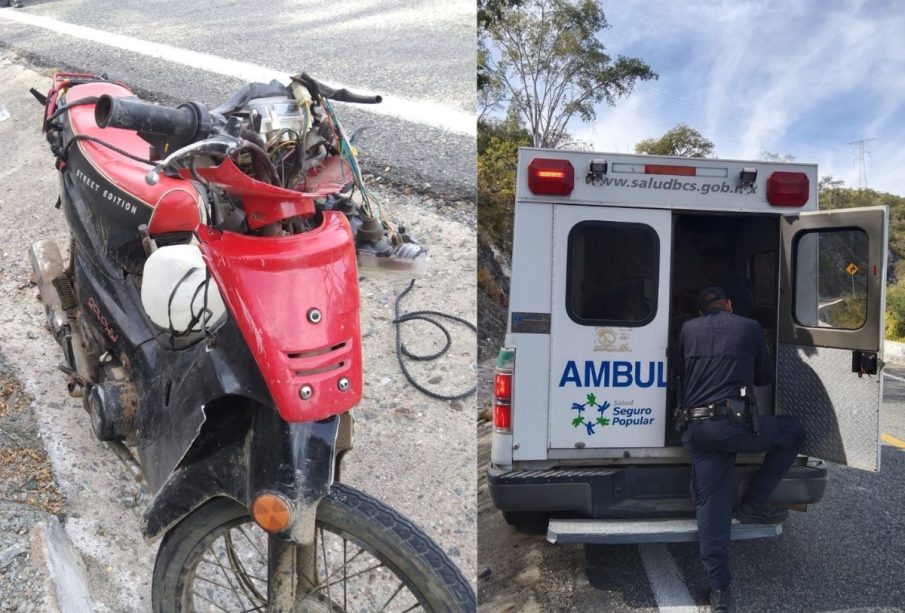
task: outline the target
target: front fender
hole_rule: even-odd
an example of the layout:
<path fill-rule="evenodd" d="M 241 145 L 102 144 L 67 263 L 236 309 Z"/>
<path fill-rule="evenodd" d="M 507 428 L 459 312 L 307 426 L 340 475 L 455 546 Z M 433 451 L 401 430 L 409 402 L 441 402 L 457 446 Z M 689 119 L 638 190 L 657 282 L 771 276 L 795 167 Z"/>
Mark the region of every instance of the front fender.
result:
<path fill-rule="evenodd" d="M 338 457 L 336 441 L 340 431 L 345 432 L 338 438 L 348 441 L 352 424 L 350 415 L 335 416 L 316 422 L 286 423 L 272 407 L 261 407 L 255 411 L 251 425 L 244 437 L 234 437 L 224 443 L 199 439 L 195 444 L 206 449 L 203 454 L 187 454 L 188 461 L 178 467 L 157 492 L 143 514 L 142 529 L 144 537 L 150 541 L 158 538 L 186 516 L 209 500 L 218 497 L 232 498 L 249 508 L 256 495 L 266 492 L 281 494 L 291 505 L 293 521 L 281 536 L 300 543 L 310 543 L 313 539 L 317 503 L 328 493 L 336 471 Z"/>
<path fill-rule="evenodd" d="M 359 314 L 359 291 L 354 241 L 344 214 L 326 211 L 320 226 L 305 233 L 279 237 L 261 237 L 214 230 L 201 225 L 197 231 L 199 246 L 207 266 L 262 375 L 273 402 L 283 419 L 289 422 L 304 422 L 320 420 L 349 411 L 360 401 L 362 392 L 362 359 Z"/>

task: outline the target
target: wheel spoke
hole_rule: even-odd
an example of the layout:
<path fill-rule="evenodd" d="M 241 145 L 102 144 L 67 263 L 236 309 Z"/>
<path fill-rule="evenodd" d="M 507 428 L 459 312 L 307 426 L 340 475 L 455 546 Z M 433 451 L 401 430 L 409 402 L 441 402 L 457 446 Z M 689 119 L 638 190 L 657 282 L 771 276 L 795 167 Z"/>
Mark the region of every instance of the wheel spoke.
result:
<path fill-rule="evenodd" d="M 225 567 L 220 564 L 214 563 L 205 558 L 200 561 L 206 563 L 212 566 L 216 566 L 222 569 L 231 570 Z M 265 584 L 266 584 L 267 580 L 255 574 L 247 573 L 249 577 L 257 580 Z"/>
<path fill-rule="evenodd" d="M 342 539 L 343 547 L 343 573 L 344 577 L 343 588 L 343 608 L 346 612 L 348 610 L 347 599 L 347 589 L 348 585 L 347 576 L 347 567 L 348 563 L 347 558 L 347 547 L 348 543 L 346 539 Z"/>
<path fill-rule="evenodd" d="M 230 587 L 230 590 L 234 593 L 238 593 L 237 588 L 230 579 L 229 575 L 227 572 L 227 568 L 223 566 L 218 556 L 217 555 L 216 551 L 211 551 L 211 555 L 214 557 L 215 563 L 210 562 L 207 558 L 203 559 L 202 562 L 215 566 L 219 569 L 225 580 Z"/>
<path fill-rule="evenodd" d="M 400 580 L 400 584 L 390 597 L 379 610 L 380 613 L 386 610 L 390 603 L 399 593 L 404 587 L 404 582 L 403 584 Z"/>
<path fill-rule="evenodd" d="M 228 613 L 231 611 L 221 606 L 217 603 L 210 599 L 199 593 L 195 592 L 193 595 L 203 600 L 208 602 L 218 609 L 219 609 Z"/>
<path fill-rule="evenodd" d="M 253 599 L 249 597 L 242 587 L 241 582 L 236 575 L 235 570 L 224 566 L 214 546 L 221 539 L 216 539 L 208 553 L 215 560 L 212 562 L 207 554 L 200 560 L 199 564 L 204 563 L 215 567 L 219 570 L 229 587 L 227 587 L 242 608 L 246 606 L 243 601 L 243 597 L 252 605 L 256 604 Z M 205 600 L 209 601 L 211 600 L 193 589 L 193 594 Z M 196 577 L 208 580 L 209 582 L 213 583 L 211 580 L 196 574 Z M 226 539 L 222 537 L 223 540 L 226 547 Z M 234 579 L 240 584 L 235 585 Z M 229 552 L 226 556 L 229 557 Z"/>
<path fill-rule="evenodd" d="M 378 564 L 356 572 L 348 576 L 349 579 L 354 578 L 361 575 L 371 571 L 385 566 L 381 561 Z M 345 579 L 338 579 L 331 582 L 323 583 L 319 584 L 311 593 L 315 593 L 324 589 L 328 589 L 331 585 L 335 585 Z"/>
<path fill-rule="evenodd" d="M 246 532 L 243 526 L 239 525 L 238 529 L 248 541 L 261 557 L 266 557 L 265 553 Z"/>
<path fill-rule="evenodd" d="M 235 551 L 232 540 L 231 533 L 227 533 L 225 538 L 227 545 L 227 555 L 231 566 L 236 574 L 241 586 L 246 590 L 246 595 L 250 592 L 252 596 L 260 602 L 266 602 L 267 598 L 260 593 L 252 583 L 247 572 L 246 572 L 242 563 Z M 250 596 L 248 600 L 254 600 Z"/>
<path fill-rule="evenodd" d="M 324 586 L 324 582 L 328 581 L 335 575 L 339 572 L 339 569 L 324 577 L 323 580 L 319 580 L 318 584 L 312 587 L 315 590 L 320 589 Z M 352 562 L 359 556 L 365 553 L 365 550 L 359 550 L 354 556 L 347 561 Z M 342 570 L 345 572 L 346 565 L 344 565 Z"/>
<path fill-rule="evenodd" d="M 206 582 L 219 587 L 229 590 L 234 590 L 234 587 L 217 582 L 209 578 L 203 576 L 196 573 L 195 578 Z"/>
<path fill-rule="evenodd" d="M 345 611 L 367 611 L 377 613 L 422 612 L 436 601 L 429 595 L 432 585 L 423 581 L 420 573 L 408 574 L 410 563 L 427 572 L 432 569 L 400 557 L 391 539 L 414 534 L 417 542 L 406 550 L 417 552 L 432 544 L 414 527 L 402 522 L 401 528 L 343 522 L 343 512 L 355 517 L 356 509 L 340 500 L 330 500 L 326 505 L 323 520 L 319 509 L 314 535 L 319 541 L 305 547 L 282 539 L 277 552 L 271 537 L 257 527 L 248 516 L 224 503 L 214 509 L 225 517 L 212 528 L 210 522 L 201 534 L 197 527 L 188 536 L 194 553 L 185 561 L 181 573 L 182 596 L 168 596 L 168 601 L 177 605 L 170 610 L 185 610 L 250 613 L 266 611 L 270 607 L 312 609 L 326 613 Z M 436 599 L 437 605 L 456 602 L 451 592 Z M 280 570 L 276 573 L 271 566 L 277 562 Z M 352 495 L 365 496 L 345 487 Z M 378 501 L 365 498 L 378 506 Z"/>
<path fill-rule="evenodd" d="M 228 533 L 217 539 L 199 562 L 216 568 L 223 577 L 226 585 L 205 576 L 196 573 L 196 578 L 220 588 L 230 591 L 243 611 L 262 611 L 267 605 L 267 598 L 262 595 L 250 579 L 255 579 L 267 585 L 265 580 L 247 571 L 236 549 L 236 544 Z M 372 558 L 377 563 L 369 563 L 366 567 L 350 572 L 350 565 L 367 554 L 371 557 L 365 549 L 360 548 L 353 555 L 349 556 L 348 540 L 342 537 L 342 565 L 338 568 L 331 568 L 330 559 L 327 550 L 324 528 L 318 528 L 324 577 L 318 579 L 318 583 L 303 596 L 302 601 L 326 597 L 325 602 L 333 606 L 331 587 L 341 583 L 343 592 L 343 609 L 348 611 L 348 585 L 351 580 L 386 567 L 380 559 Z M 394 602 L 405 587 L 405 583 L 401 581 L 382 606 L 375 606 L 374 611 L 385 611 Z M 226 608 L 197 591 L 193 594 L 221 610 L 235 610 L 239 607 Z M 254 545 L 253 539 L 241 527 L 239 531 L 260 556 L 260 548 Z M 421 606 L 417 603 L 405 611 L 413 611 Z M 226 565 L 221 557 L 221 552 L 226 558 Z M 216 546 L 218 542 L 222 542 L 222 549 Z M 242 602 L 248 600 L 248 606 Z"/>
<path fill-rule="evenodd" d="M 320 537 L 320 541 L 324 562 L 324 569 L 325 575 L 329 575 L 329 564 L 327 558 L 325 542 L 324 536 L 322 527 L 319 529 Z M 332 599 L 329 588 L 331 584 L 327 583 L 327 596 L 328 602 L 332 603 Z"/>

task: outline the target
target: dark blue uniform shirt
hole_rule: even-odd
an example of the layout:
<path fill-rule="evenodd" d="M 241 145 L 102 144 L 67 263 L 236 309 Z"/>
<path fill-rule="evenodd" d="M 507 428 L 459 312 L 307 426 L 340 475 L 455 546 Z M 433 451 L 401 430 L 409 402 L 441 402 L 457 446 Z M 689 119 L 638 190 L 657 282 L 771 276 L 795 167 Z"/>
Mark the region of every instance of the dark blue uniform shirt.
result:
<path fill-rule="evenodd" d="M 730 398 L 739 398 L 741 386 L 764 385 L 773 382 L 772 362 L 763 337 L 763 330 L 758 322 L 717 308 L 685 323 L 680 333 L 677 364 L 677 372 L 682 378 L 683 405 L 688 408 L 699 407 Z"/>

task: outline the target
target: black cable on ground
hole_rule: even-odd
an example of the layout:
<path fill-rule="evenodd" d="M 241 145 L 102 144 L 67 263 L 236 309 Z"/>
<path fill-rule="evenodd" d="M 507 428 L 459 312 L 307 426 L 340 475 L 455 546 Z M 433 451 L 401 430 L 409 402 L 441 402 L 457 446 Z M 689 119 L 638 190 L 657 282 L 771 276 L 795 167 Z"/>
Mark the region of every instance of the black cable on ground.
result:
<path fill-rule="evenodd" d="M 442 318 L 460 323 L 468 327 L 477 333 L 476 326 L 465 319 L 445 313 L 429 310 L 415 311 L 400 315 L 400 307 L 402 299 L 413 289 L 415 282 L 414 278 L 407 288 L 398 295 L 395 304 L 395 318 L 393 322 L 396 326 L 396 351 L 401 370 L 409 383 L 418 390 L 431 398 L 450 401 L 463 399 L 475 393 L 476 385 L 462 393 L 451 395 L 440 394 L 425 387 L 417 382 L 407 368 L 404 357 L 416 361 L 432 361 L 444 356 L 451 346 L 452 338 L 447 328 L 435 318 Z M 410 352 L 401 341 L 401 323 L 414 320 L 419 320 L 427 322 L 437 327 L 444 335 L 446 340 L 445 344 L 440 350 L 430 354 L 420 355 Z"/>

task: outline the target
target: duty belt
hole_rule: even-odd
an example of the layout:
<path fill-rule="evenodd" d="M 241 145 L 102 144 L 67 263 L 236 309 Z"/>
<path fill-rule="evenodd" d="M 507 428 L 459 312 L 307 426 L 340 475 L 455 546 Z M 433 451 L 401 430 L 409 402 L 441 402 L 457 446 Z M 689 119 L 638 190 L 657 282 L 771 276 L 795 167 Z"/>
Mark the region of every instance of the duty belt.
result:
<path fill-rule="evenodd" d="M 719 403 L 715 403 L 700 407 L 688 408 L 688 420 L 699 420 L 723 417 L 727 417 L 729 413 L 726 402 L 724 401 Z"/>

